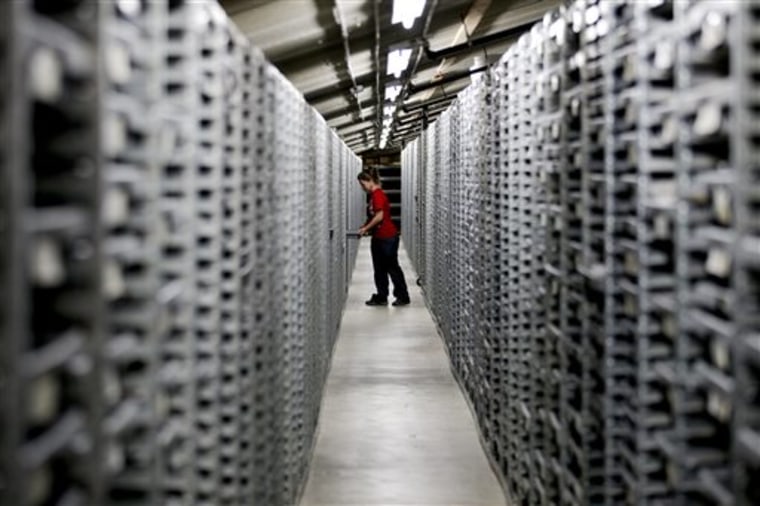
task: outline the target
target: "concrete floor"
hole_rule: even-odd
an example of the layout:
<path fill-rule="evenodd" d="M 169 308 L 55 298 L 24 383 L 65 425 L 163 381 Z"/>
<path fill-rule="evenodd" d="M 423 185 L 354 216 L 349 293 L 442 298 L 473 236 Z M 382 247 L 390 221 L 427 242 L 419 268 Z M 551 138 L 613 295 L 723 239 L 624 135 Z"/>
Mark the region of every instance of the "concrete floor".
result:
<path fill-rule="evenodd" d="M 443 344 L 415 282 L 416 277 L 405 251 L 400 252 L 400 261 L 410 288 L 412 304 L 406 307 L 368 307 L 363 303 L 374 291 L 368 239 L 363 238 L 322 406 L 319 433 L 301 506 L 477 506 L 501 506 L 505 504 L 503 493 L 481 447 L 472 415 L 451 373 Z"/>

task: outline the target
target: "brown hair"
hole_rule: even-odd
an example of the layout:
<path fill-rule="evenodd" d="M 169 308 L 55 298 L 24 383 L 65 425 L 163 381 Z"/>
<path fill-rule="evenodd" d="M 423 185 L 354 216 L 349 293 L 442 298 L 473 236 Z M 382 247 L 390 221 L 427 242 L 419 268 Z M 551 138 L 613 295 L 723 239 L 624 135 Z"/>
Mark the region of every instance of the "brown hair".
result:
<path fill-rule="evenodd" d="M 357 179 L 363 181 L 372 181 L 379 185 L 380 183 L 380 178 L 376 168 L 372 167 L 365 168 L 358 174 Z"/>

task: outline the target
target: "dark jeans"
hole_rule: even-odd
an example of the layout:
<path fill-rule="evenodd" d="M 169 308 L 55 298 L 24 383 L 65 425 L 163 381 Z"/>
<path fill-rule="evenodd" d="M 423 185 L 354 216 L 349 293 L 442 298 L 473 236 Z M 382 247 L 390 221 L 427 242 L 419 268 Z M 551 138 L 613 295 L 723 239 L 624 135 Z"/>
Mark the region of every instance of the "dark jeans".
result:
<path fill-rule="evenodd" d="M 393 295 L 398 299 L 405 300 L 409 298 L 407 286 L 403 272 L 398 262 L 398 251 L 400 239 L 398 236 L 386 239 L 371 238 L 371 250 L 374 273 L 374 279 L 378 296 L 382 299 L 387 299 L 389 291 L 388 279 L 389 275 L 393 285 Z"/>

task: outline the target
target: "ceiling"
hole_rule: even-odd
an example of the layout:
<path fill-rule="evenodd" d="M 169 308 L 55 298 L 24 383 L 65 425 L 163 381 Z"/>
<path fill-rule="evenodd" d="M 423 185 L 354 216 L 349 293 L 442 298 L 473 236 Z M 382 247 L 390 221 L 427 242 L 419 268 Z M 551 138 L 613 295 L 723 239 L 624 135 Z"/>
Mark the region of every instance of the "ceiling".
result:
<path fill-rule="evenodd" d="M 471 68 L 480 72 L 498 59 L 515 40 L 546 13 L 564 2 L 560 0 L 427 0 L 421 15 L 408 30 L 400 23 L 392 24 L 393 0 L 221 0 L 221 4 L 235 23 L 323 116 L 353 150 L 360 154 L 385 150 L 396 150 L 415 137 L 426 122 L 431 122 L 470 81 Z M 405 71 L 398 78 L 386 72 L 389 50 L 411 49 L 411 57 Z M 386 88 L 393 85 L 400 86 L 401 92 L 395 100 L 387 101 Z"/>

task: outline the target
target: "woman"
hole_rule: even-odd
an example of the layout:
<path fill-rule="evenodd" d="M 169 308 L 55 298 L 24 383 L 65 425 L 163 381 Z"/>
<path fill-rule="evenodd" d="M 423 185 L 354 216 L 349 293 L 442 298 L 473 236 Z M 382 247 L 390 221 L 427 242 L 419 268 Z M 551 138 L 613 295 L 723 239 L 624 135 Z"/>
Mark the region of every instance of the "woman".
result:
<path fill-rule="evenodd" d="M 409 304 L 410 300 L 404 275 L 398 262 L 399 234 L 397 229 L 391 219 L 390 204 L 386 194 L 381 187 L 377 170 L 372 168 L 366 168 L 358 176 L 358 181 L 364 191 L 370 195 L 368 206 L 368 220 L 358 231 L 360 237 L 372 233 L 371 250 L 374 273 L 374 279 L 377 292 L 365 303 L 370 306 L 386 306 L 388 301 L 388 276 L 392 281 L 395 300 L 392 306 L 404 306 Z"/>

